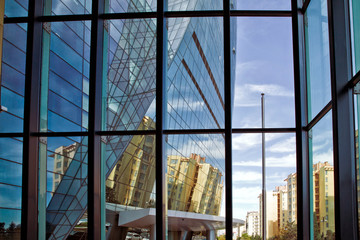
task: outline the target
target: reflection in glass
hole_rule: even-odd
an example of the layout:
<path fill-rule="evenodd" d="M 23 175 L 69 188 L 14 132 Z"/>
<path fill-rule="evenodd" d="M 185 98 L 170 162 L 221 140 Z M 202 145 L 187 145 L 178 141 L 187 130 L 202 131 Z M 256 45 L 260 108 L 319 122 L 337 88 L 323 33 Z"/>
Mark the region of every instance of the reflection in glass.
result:
<path fill-rule="evenodd" d="M 22 147 L 23 149 L 22 139 L 14 138 L 0 138 L 0 239 L 20 239 L 21 229 L 21 218 L 22 196 Z"/>
<path fill-rule="evenodd" d="M 195 129 L 224 128 L 224 82 L 223 41 L 222 18 L 167 18 L 168 32 L 168 44 L 167 95 L 167 114 L 166 129 Z"/>
<path fill-rule="evenodd" d="M 2 0 L 0 4 L 0 13 L 2 13 L 0 17 L 2 18 L 4 14 L 4 6 L 5 8 L 5 17 L 26 17 L 28 14 L 28 6 L 29 0 Z"/>
<path fill-rule="evenodd" d="M 26 49 L 27 24 L 5 24 L 3 27 L 3 38 L 0 38 L 0 47 L 2 50 L 1 68 L 0 72 L 1 76 L 0 83 L 0 107 L 1 105 L 0 114 L 0 132 L 21 132 L 23 129 L 24 99 L 25 77 L 25 65 L 26 57 L 25 53 Z"/>
<path fill-rule="evenodd" d="M 90 14 L 91 12 L 92 4 L 92 0 L 73 0 L 69 1 L 59 0 L 45 0 L 44 3 L 44 15 L 63 15 L 84 14 Z"/>
<path fill-rule="evenodd" d="M 329 48 L 328 16 L 327 11 L 327 2 L 324 0 L 315 0 L 310 2 L 304 17 L 305 25 L 306 47 L 307 75 L 308 105 L 308 119 L 310 122 L 331 99 L 330 65 Z"/>
<path fill-rule="evenodd" d="M 318 239 L 322 236 L 328 239 L 335 239 L 335 224 L 334 191 L 334 176 L 333 153 L 332 130 L 332 123 L 331 112 L 329 112 L 313 127 L 309 133 L 309 160 L 310 172 L 312 169 L 312 174 L 310 174 L 310 200 L 311 206 L 310 210 L 311 216 L 311 229 L 314 239 Z"/>
<path fill-rule="evenodd" d="M 87 137 L 75 137 L 71 138 L 59 137 L 39 138 L 39 153 L 40 157 L 39 162 L 39 235 L 48 239 L 58 239 L 62 238 L 77 239 L 82 239 L 87 237 L 87 207 L 88 161 Z"/>
<path fill-rule="evenodd" d="M 197 10 L 195 11 L 208 10 L 222 10 L 223 8 L 223 3 L 222 1 L 214 0 L 168 0 L 167 3 L 167 10 L 170 11 L 192 11 Z"/>
<path fill-rule="evenodd" d="M 136 135 L 134 136 L 106 136 L 106 143 L 103 141 L 103 155 L 102 160 L 106 165 L 106 188 L 106 236 L 111 239 L 119 238 L 119 236 L 128 236 L 139 235 L 148 239 L 155 234 L 155 201 L 156 197 L 155 190 L 155 136 L 151 135 Z M 144 121 L 141 125 L 149 123 L 149 127 L 154 128 L 155 123 L 149 119 L 149 122 Z M 131 139 L 128 145 L 124 146 L 122 142 Z M 113 166 L 109 170 L 107 167 L 111 162 Z"/>
<path fill-rule="evenodd" d="M 155 118 L 155 102 L 156 56 L 156 23 L 155 19 L 127 19 L 125 20 L 115 20 L 109 21 L 104 33 L 104 37 L 105 51 L 107 55 L 104 71 L 106 71 L 103 81 L 103 130 L 137 130 L 144 116 Z"/>
<path fill-rule="evenodd" d="M 225 192 L 225 177 L 224 142 L 223 135 L 166 135 L 166 151 L 167 171 L 166 178 L 167 180 L 168 232 L 169 239 L 177 239 L 181 236 L 200 238 L 205 236 L 208 239 L 225 234 L 225 211 L 224 207 L 225 201 L 224 196 Z M 244 223 L 238 219 L 234 219 L 234 225 Z"/>
<path fill-rule="evenodd" d="M 86 131 L 88 127 L 89 82 L 90 40 L 90 22 L 78 22 L 60 22 L 44 23 L 42 51 L 41 99 L 40 102 L 40 131 L 46 131 L 62 132 L 67 131 Z"/>
<path fill-rule="evenodd" d="M 236 69 L 236 76 L 234 94 L 233 127 L 240 128 L 246 128 L 261 127 L 261 93 L 265 93 L 265 123 L 266 127 L 295 127 L 295 119 L 293 67 L 292 40 L 292 33 L 291 18 L 259 17 L 247 18 L 241 17 L 232 19 L 237 22 L 237 35 L 233 34 L 236 39 L 236 47 L 232 50 L 236 52 L 236 60 L 233 64 L 233 68 Z"/>
<path fill-rule="evenodd" d="M 156 5 L 157 7 L 157 1 L 155 0 L 121 0 L 123 1 L 115 0 L 108 0 L 106 1 L 105 2 L 105 12 L 109 13 L 113 13 L 134 12 L 152 12 L 157 10 Z"/>

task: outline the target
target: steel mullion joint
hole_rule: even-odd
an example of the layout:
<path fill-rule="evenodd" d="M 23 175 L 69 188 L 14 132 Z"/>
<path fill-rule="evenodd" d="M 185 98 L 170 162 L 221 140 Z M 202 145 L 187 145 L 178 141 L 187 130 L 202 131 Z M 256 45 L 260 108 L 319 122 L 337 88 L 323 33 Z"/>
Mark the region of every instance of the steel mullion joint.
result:
<path fill-rule="evenodd" d="M 303 7 L 303 3 L 296 0 L 292 0 L 292 24 L 294 71 L 295 108 L 296 138 L 296 152 L 297 186 L 297 239 L 311 239 L 310 212 L 310 183 L 309 168 L 308 133 L 305 128 L 307 125 L 307 101 L 306 78 L 305 55 L 305 43 L 303 13 L 297 9 Z"/>
<path fill-rule="evenodd" d="M 231 24 L 230 17 L 230 0 L 223 0 L 223 24 L 224 34 L 223 38 L 224 44 L 224 83 L 225 109 L 224 113 L 225 121 L 225 183 L 226 187 L 225 196 L 225 216 L 226 238 L 228 240 L 232 239 L 233 226 L 232 219 L 233 221 L 232 190 L 232 103 L 232 93 L 231 89 L 233 80 L 231 74 L 231 40 L 230 42 L 231 37 L 230 24 Z"/>
<path fill-rule="evenodd" d="M 101 137 L 95 133 L 101 130 L 101 115 L 102 74 L 103 68 L 102 64 L 103 54 L 103 33 L 104 27 L 103 20 L 98 17 L 104 12 L 104 0 L 92 0 L 91 31 L 90 70 L 89 106 L 88 148 L 88 159 L 89 163 L 88 168 L 88 216 L 88 235 L 89 239 L 93 239 L 98 240 L 102 239 L 102 234 L 105 230 L 102 223 L 104 220 L 101 211 L 102 206 L 101 205 L 101 184 L 104 179 L 101 179 Z"/>
<path fill-rule="evenodd" d="M 38 239 L 38 223 L 37 219 L 38 213 L 38 166 L 39 146 L 37 137 L 31 136 L 31 132 L 37 132 L 39 128 L 39 102 L 40 86 L 41 64 L 41 50 L 42 24 L 35 19 L 42 14 L 43 4 L 42 0 L 29 1 L 28 13 L 27 32 L 26 67 L 25 74 L 25 92 L 24 101 L 28 104 L 25 104 L 24 109 L 23 147 L 23 167 L 22 190 L 21 235 L 21 239 Z"/>
<path fill-rule="evenodd" d="M 328 0 L 329 26 L 329 37 L 330 53 L 331 75 L 332 96 L 333 136 L 334 172 L 335 198 L 335 227 L 336 237 L 340 239 L 358 239 L 357 193 L 356 188 L 355 143 L 354 115 L 352 90 L 347 88 L 348 81 L 351 77 L 351 51 L 349 11 L 349 2 L 345 0 Z"/>
<path fill-rule="evenodd" d="M 166 0 L 157 0 L 156 25 L 156 99 L 156 206 L 156 225 L 155 229 L 156 235 L 156 239 L 165 240 L 167 235 L 167 202 L 166 179 L 166 171 L 167 163 L 165 160 L 165 138 L 164 134 L 166 109 L 167 102 L 166 97 L 166 73 L 167 65 L 166 61 L 167 57 L 167 32 L 164 14 L 167 2 Z"/>

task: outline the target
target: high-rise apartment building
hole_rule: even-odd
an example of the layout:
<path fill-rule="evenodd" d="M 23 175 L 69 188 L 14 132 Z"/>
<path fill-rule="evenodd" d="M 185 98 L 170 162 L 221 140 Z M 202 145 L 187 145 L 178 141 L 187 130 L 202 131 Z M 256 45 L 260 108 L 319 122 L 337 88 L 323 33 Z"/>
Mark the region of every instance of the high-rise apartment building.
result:
<path fill-rule="evenodd" d="M 257 211 L 250 211 L 252 212 L 247 212 L 246 219 L 246 233 L 250 236 L 260 236 L 260 226 L 261 222 L 260 221 L 259 212 Z"/>

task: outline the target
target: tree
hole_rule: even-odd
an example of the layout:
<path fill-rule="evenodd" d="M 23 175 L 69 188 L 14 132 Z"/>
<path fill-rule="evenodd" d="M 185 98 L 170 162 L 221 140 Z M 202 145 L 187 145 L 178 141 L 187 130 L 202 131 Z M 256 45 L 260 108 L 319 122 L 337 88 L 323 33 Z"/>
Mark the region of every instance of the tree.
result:
<path fill-rule="evenodd" d="M 242 234 L 240 239 L 243 240 L 251 240 L 251 237 L 246 233 L 244 233 Z"/>
<path fill-rule="evenodd" d="M 275 236 L 270 238 L 270 240 L 296 240 L 297 238 L 297 225 L 293 222 L 288 222 L 284 228 L 281 228 L 279 234 Z"/>

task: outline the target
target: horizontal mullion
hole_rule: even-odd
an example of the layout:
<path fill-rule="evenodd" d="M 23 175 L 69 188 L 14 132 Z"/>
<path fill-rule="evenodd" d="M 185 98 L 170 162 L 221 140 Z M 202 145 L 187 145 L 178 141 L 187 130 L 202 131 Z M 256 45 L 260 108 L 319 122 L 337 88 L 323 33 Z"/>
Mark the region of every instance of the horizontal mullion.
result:
<path fill-rule="evenodd" d="M 232 10 L 230 12 L 230 16 L 247 17 L 291 17 L 292 15 L 292 11 L 290 10 L 280 10 L 282 11 L 274 10 Z"/>
<path fill-rule="evenodd" d="M 294 133 L 296 132 L 296 128 L 233 128 L 232 131 L 233 134 L 240 133 Z"/>
<path fill-rule="evenodd" d="M 19 23 L 25 23 L 30 21 L 30 18 L 28 17 L 5 17 L 4 20 L 4 24 Z"/>
<path fill-rule="evenodd" d="M 90 14 L 86 14 L 82 15 L 57 15 L 41 16 L 37 18 L 37 21 L 44 22 L 55 22 L 74 21 L 85 21 L 92 20 L 93 16 Z"/>
<path fill-rule="evenodd" d="M 24 137 L 24 135 L 21 131 L 21 133 L 0 133 L 0 138 L 11 138 L 15 137 L 22 138 Z"/>
<path fill-rule="evenodd" d="M 318 123 L 332 108 L 332 101 L 331 101 L 317 114 L 305 128 L 306 131 L 308 131 L 312 129 L 312 127 L 316 125 L 316 123 Z"/>
<path fill-rule="evenodd" d="M 72 137 L 83 136 L 87 136 L 90 134 L 87 131 L 85 132 L 35 132 L 31 133 L 31 136 L 40 137 Z"/>

